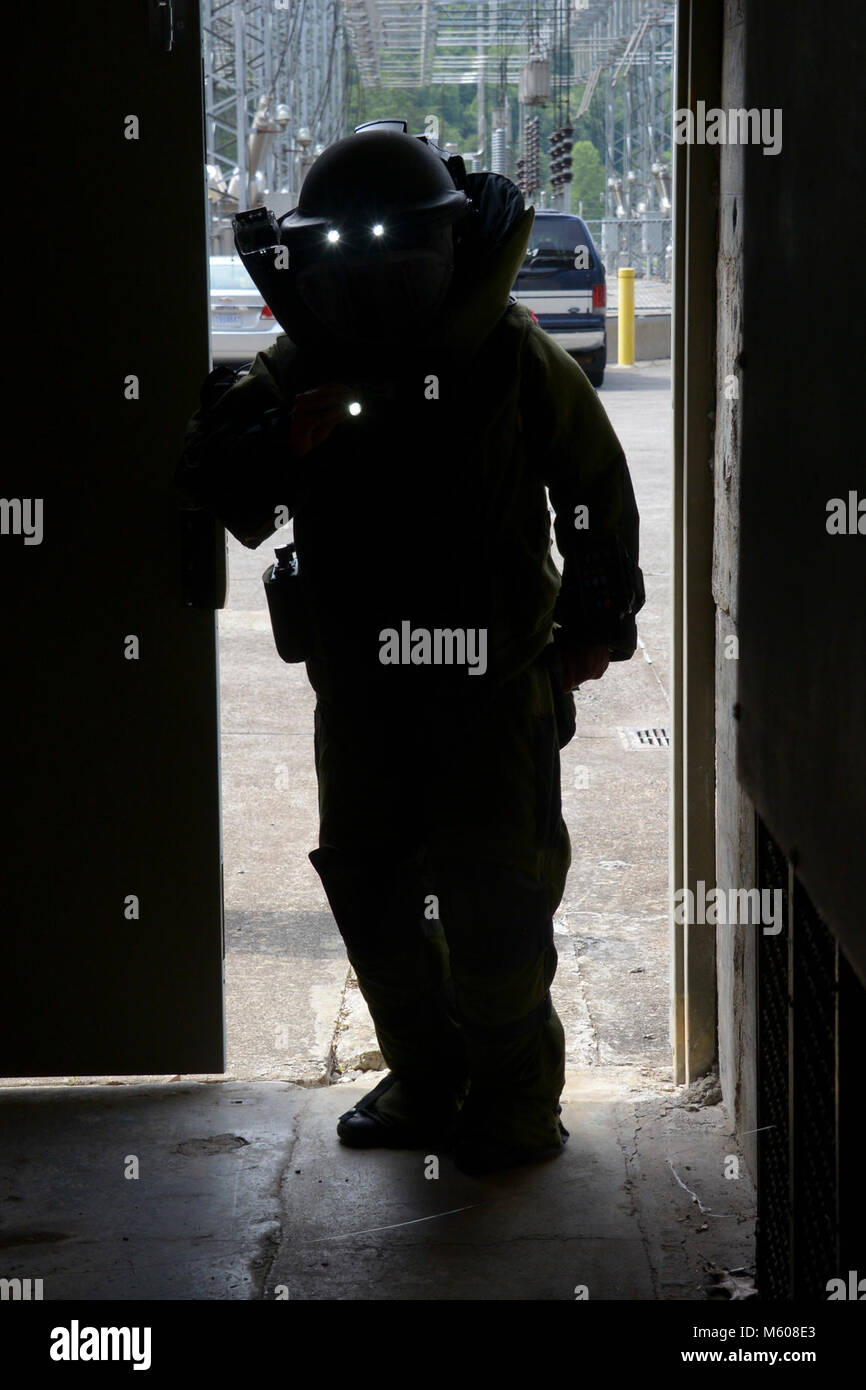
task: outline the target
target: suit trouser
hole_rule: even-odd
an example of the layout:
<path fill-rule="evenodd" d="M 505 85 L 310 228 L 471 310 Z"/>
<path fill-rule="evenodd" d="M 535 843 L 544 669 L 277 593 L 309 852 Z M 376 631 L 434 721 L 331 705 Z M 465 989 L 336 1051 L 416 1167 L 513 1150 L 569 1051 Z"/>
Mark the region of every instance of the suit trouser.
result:
<path fill-rule="evenodd" d="M 548 993 L 557 965 L 552 918 L 562 896 L 571 855 L 569 837 L 561 815 L 559 750 L 549 673 L 535 665 L 487 697 L 385 704 L 355 687 L 349 699 L 318 698 L 315 722 L 315 757 L 319 785 L 320 845 L 310 856 L 324 887 L 374 1023 L 385 1064 L 401 1079 L 431 1096 L 468 1093 L 458 1125 L 461 1134 L 531 1147 L 557 1141 L 556 1106 L 564 1084 L 564 1033 Z"/>

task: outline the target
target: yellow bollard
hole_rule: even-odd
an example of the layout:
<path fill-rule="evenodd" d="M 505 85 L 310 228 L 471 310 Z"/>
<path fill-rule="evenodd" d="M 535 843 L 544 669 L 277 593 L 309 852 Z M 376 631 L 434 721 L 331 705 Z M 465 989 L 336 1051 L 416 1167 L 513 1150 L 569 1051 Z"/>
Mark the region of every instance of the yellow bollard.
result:
<path fill-rule="evenodd" d="M 619 300 L 618 305 L 618 362 L 620 366 L 632 366 L 635 362 L 635 328 L 634 305 L 634 288 L 635 272 L 633 268 L 619 268 L 618 275 Z"/>

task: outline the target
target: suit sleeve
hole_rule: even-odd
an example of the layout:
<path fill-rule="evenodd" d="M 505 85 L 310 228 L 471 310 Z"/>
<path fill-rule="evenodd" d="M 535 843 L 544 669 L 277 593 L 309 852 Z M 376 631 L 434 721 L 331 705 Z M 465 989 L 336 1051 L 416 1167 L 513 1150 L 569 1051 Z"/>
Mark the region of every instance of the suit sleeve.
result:
<path fill-rule="evenodd" d="M 554 531 L 564 566 L 554 617 L 568 639 L 611 648 L 611 660 L 628 660 L 638 646 L 635 615 L 645 604 L 644 580 L 639 565 L 639 516 L 625 454 L 592 384 L 575 361 L 533 322 L 524 345 L 524 376 L 520 411 L 539 475 L 547 487 L 555 514 Z"/>
<path fill-rule="evenodd" d="M 278 513 L 284 507 L 288 516 L 293 514 L 293 462 L 289 437 L 289 414 L 295 398 L 285 366 L 285 348 L 278 344 L 257 356 L 248 374 L 230 385 L 233 375 L 220 367 L 210 374 L 202 390 L 201 405 L 187 425 L 181 457 L 174 477 L 185 506 L 212 510 L 225 527 L 247 548 L 254 549 L 283 525 L 287 515 Z"/>

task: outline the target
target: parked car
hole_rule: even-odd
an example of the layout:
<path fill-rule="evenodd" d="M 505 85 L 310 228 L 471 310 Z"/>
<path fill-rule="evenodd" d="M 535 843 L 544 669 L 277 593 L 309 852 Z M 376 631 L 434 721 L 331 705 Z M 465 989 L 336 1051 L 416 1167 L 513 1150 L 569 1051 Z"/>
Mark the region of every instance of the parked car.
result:
<path fill-rule="evenodd" d="M 230 255 L 215 255 L 210 257 L 210 305 L 212 356 L 214 364 L 222 363 L 238 365 L 251 361 L 259 351 L 267 349 L 283 331 L 248 274 L 239 257 Z"/>
<path fill-rule="evenodd" d="M 560 212 L 541 210 L 536 212 L 526 257 L 512 290 L 516 298 L 531 310 L 540 326 L 577 360 L 594 386 L 602 386 L 606 360 L 606 285 L 605 270 L 587 227 L 580 217 Z"/>

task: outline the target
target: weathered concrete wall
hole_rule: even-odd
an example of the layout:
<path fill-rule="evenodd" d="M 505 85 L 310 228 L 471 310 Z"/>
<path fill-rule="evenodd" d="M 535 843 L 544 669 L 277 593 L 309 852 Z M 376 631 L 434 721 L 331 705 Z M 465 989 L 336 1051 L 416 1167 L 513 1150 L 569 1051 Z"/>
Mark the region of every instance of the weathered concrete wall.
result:
<path fill-rule="evenodd" d="M 762 819 L 866 987 L 866 922 L 863 899 L 863 827 L 866 822 L 866 742 L 863 738 L 863 711 L 866 706 L 866 608 L 864 604 L 864 540 L 854 509 L 865 493 L 862 424 L 864 291 L 861 211 L 849 197 L 834 197 L 832 216 L 819 214 L 829 190 L 859 190 L 862 184 L 862 84 L 866 55 L 863 0 L 793 7 L 784 0 L 747 0 L 744 107 L 773 115 L 780 149 L 769 158 L 757 143 L 744 147 L 743 337 L 744 375 L 740 421 L 741 480 L 738 630 L 740 635 L 738 773 Z M 840 289 L 837 296 L 821 293 L 828 277 Z M 847 515 L 840 528 L 833 498 Z"/>
<path fill-rule="evenodd" d="M 722 146 L 720 153 L 718 290 L 717 309 L 717 391 L 714 472 L 715 515 L 713 567 L 713 594 L 716 607 L 716 842 L 717 884 L 721 889 L 753 887 L 755 880 L 754 815 L 736 776 L 737 723 L 733 713 L 737 697 L 738 645 L 737 583 L 739 550 L 740 466 L 740 413 L 743 385 L 740 360 L 742 346 L 743 238 L 747 215 L 743 202 L 744 148 L 736 144 Z M 756 1129 L 756 927 L 721 925 L 717 929 L 717 967 L 720 1077 L 724 1098 L 737 1132 Z M 744 0 L 726 0 L 721 103 L 725 109 L 742 107 L 745 81 L 745 33 Z M 754 1173 L 755 1136 L 743 1143 Z"/>

